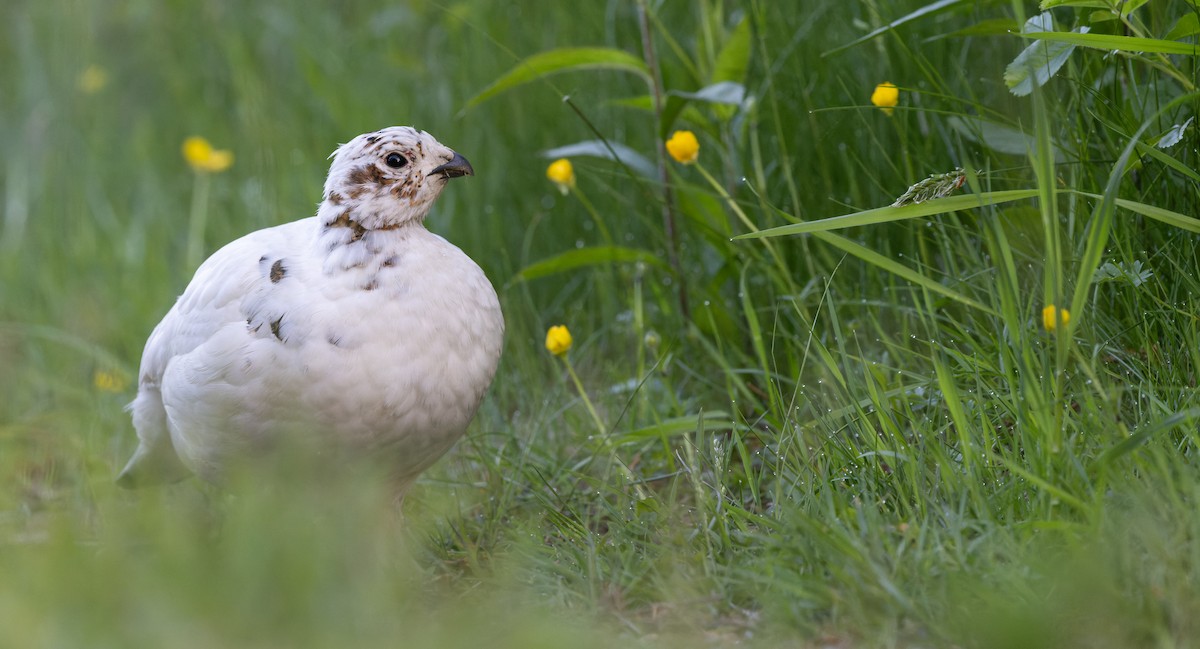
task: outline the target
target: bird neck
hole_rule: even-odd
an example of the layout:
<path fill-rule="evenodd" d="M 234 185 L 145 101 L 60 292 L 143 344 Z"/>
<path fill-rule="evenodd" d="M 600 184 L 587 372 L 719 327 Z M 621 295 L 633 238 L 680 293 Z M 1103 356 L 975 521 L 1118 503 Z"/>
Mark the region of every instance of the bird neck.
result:
<path fill-rule="evenodd" d="M 325 200 L 317 212 L 318 227 L 315 241 L 318 253 L 326 259 L 324 265 L 326 272 L 334 272 L 372 264 L 374 258 L 386 258 L 392 255 L 413 237 L 428 233 L 423 224 L 424 213 L 403 219 L 381 218 L 381 214 L 362 205 L 356 207 L 344 202 L 340 204 Z"/>

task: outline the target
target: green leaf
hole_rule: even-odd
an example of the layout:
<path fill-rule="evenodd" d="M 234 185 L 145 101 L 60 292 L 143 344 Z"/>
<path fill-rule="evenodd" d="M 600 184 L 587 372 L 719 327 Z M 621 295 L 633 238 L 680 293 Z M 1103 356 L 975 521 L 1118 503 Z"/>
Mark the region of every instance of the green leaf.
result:
<path fill-rule="evenodd" d="M 668 438 L 694 432 L 702 426 L 705 431 L 718 430 L 727 430 L 733 428 L 744 428 L 740 426 L 735 426 L 729 413 L 721 411 L 708 411 L 695 415 L 688 415 L 676 418 L 668 419 L 657 424 L 615 435 L 612 439 L 614 443 L 618 445 L 649 440 Z"/>
<path fill-rule="evenodd" d="M 571 71 L 590 69 L 605 69 L 635 73 L 645 79 L 649 84 L 651 77 L 648 69 L 642 60 L 624 51 L 606 48 L 564 48 L 539 53 L 524 59 L 467 103 L 467 108 L 471 108 L 515 87 L 555 74 Z"/>
<path fill-rule="evenodd" d="M 1035 147 L 1036 142 L 1033 137 L 1009 126 L 975 117 L 951 116 L 947 123 L 952 129 L 968 139 L 986 146 L 994 151 L 1014 155 L 1024 156 Z M 1065 156 L 1057 144 L 1054 148 L 1056 162 L 1061 162 Z"/>
<path fill-rule="evenodd" d="M 1121 51 L 1135 53 L 1159 53 L 1189 55 L 1200 55 L 1200 45 L 1158 39 L 1099 34 L 1068 32 L 1050 32 L 1048 33 L 1031 33 L 1021 34 L 1023 38 L 1111 51 Z"/>
<path fill-rule="evenodd" d="M 894 207 L 889 206 L 813 221 L 786 225 L 737 236 L 735 239 L 756 239 L 817 232 L 897 221 L 999 204 L 1036 197 L 1039 191 L 1035 189 L 1020 189 L 989 192 L 941 198 L 923 203 Z"/>
<path fill-rule="evenodd" d="M 1103 467 L 1144 445 L 1154 437 L 1200 417 L 1200 408 L 1195 408 L 1171 414 L 1163 419 L 1143 427 L 1112 447 L 1098 458 L 1092 465 L 1093 469 Z"/>
<path fill-rule="evenodd" d="M 594 157 L 621 162 L 630 168 L 647 177 L 655 177 L 657 173 L 654 165 L 646 158 L 626 145 L 614 142 L 605 142 L 601 140 L 589 140 L 558 147 L 544 151 L 540 155 L 545 158 L 552 159 L 571 157 Z"/>
<path fill-rule="evenodd" d="M 1140 155 L 1151 157 L 1181 174 L 1186 176 L 1197 182 L 1200 182 L 1200 174 L 1175 158 L 1155 147 L 1138 142 L 1137 146 L 1137 150 Z"/>
<path fill-rule="evenodd" d="M 694 130 L 702 130 L 717 139 L 720 135 L 719 131 L 707 117 L 689 102 L 672 94 L 668 94 L 664 114 L 664 126 L 659 135 L 665 138 L 677 120 L 682 119 L 690 123 Z M 641 96 L 611 100 L 605 103 L 612 105 L 642 111 L 650 114 L 654 113 L 653 99 L 649 94 Z"/>
<path fill-rule="evenodd" d="M 1192 36 L 1200 33 L 1200 17 L 1195 13 L 1187 13 L 1180 18 L 1168 33 L 1164 36 L 1164 40 L 1173 41 Z"/>
<path fill-rule="evenodd" d="M 1007 67 L 1003 78 L 1013 95 L 1025 96 L 1031 93 L 1034 87 L 1039 87 L 1045 84 L 1065 63 L 1075 46 L 1068 43 L 1053 42 L 1049 43 L 1034 43 L 1025 48 Z M 1053 32 L 1053 22 L 1050 13 L 1043 13 L 1028 19 L 1021 34 L 1027 36 L 1040 33 Z M 1078 30 L 1086 33 L 1088 27 L 1082 27 Z"/>
<path fill-rule="evenodd" d="M 659 256 L 646 250 L 612 246 L 598 246 L 570 250 L 565 252 L 529 265 L 513 276 L 509 283 L 517 283 L 546 277 L 583 268 L 614 263 L 628 263 L 641 262 L 663 268 L 668 268 Z"/>
<path fill-rule="evenodd" d="M 745 87 L 740 83 L 729 81 L 724 81 L 710 85 L 695 92 L 671 91 L 669 94 L 692 100 L 721 104 L 739 105 L 745 100 Z"/>
<path fill-rule="evenodd" d="M 751 41 L 750 21 L 743 18 L 734 28 L 728 39 L 717 56 L 712 76 L 710 81 L 713 85 L 722 82 L 735 82 L 741 84 L 745 79 L 750 61 Z"/>
<path fill-rule="evenodd" d="M 892 273 L 928 290 L 942 295 L 983 312 L 991 314 L 996 313 L 991 308 L 954 290 L 927 276 L 849 239 L 831 232 L 820 231 L 811 233 L 814 237 L 883 270 Z"/>
<path fill-rule="evenodd" d="M 1117 206 L 1172 226 L 1193 232 L 1200 233 L 1200 219 L 1188 216 L 1163 208 L 1126 199 L 1116 198 L 1114 202 Z M 1095 194 L 1073 190 L 1067 190 L 1079 195 L 1102 200 L 1103 196 Z"/>

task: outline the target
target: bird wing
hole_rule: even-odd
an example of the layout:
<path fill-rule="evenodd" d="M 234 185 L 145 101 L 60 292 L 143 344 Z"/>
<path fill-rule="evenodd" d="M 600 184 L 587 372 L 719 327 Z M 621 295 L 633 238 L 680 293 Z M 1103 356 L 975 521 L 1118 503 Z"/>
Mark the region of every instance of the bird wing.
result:
<path fill-rule="evenodd" d="M 223 246 L 200 266 L 186 289 L 149 337 L 142 355 L 138 395 L 129 407 L 141 443 L 117 481 L 126 486 L 178 480 L 190 474 L 180 461 L 173 446 L 161 392 L 163 378 L 173 361 L 190 353 L 234 323 L 283 339 L 278 323 L 272 329 L 271 303 L 282 291 L 272 290 L 283 274 L 299 271 L 297 261 L 283 260 L 290 253 L 307 250 L 315 219 L 306 219 L 252 233 Z"/>

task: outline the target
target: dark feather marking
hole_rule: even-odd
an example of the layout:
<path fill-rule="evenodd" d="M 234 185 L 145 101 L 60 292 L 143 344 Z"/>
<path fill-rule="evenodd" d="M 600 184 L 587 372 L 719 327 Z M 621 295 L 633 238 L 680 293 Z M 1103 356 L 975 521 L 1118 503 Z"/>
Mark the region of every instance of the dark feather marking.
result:
<path fill-rule="evenodd" d="M 268 258 L 268 256 L 266 255 L 260 256 L 259 263 L 261 263 L 265 262 Z"/>
<path fill-rule="evenodd" d="M 382 262 L 382 267 L 392 267 L 396 265 L 399 258 L 395 255 L 389 257 Z"/>
<path fill-rule="evenodd" d="M 282 315 L 277 319 L 270 323 L 270 328 L 271 332 L 278 340 L 282 342 L 286 342 L 280 333 L 283 316 Z"/>
<path fill-rule="evenodd" d="M 340 194 L 336 192 L 331 192 L 325 199 L 334 205 L 340 205 L 344 201 L 344 197 Z"/>
<path fill-rule="evenodd" d="M 366 234 L 366 229 L 358 222 L 350 218 L 350 212 L 348 209 L 336 218 L 333 222 L 329 223 L 327 227 L 348 227 L 353 231 L 349 242 L 354 242 L 359 240 Z"/>
<path fill-rule="evenodd" d="M 282 259 L 277 259 L 271 267 L 269 275 L 269 278 L 272 283 L 277 283 L 286 276 L 287 270 L 283 263 Z"/>
<path fill-rule="evenodd" d="M 327 334 L 327 341 L 332 345 L 336 347 L 340 347 L 342 339 L 340 336 L 336 336 L 332 334 Z"/>
<path fill-rule="evenodd" d="M 378 288 L 378 277 L 373 277 L 360 287 L 363 291 L 372 291 Z"/>
<path fill-rule="evenodd" d="M 368 168 L 375 169 L 371 166 L 369 167 L 362 167 L 352 170 L 347 177 L 347 182 L 352 185 L 363 185 L 368 183 L 370 179 L 370 176 L 367 170 Z"/>

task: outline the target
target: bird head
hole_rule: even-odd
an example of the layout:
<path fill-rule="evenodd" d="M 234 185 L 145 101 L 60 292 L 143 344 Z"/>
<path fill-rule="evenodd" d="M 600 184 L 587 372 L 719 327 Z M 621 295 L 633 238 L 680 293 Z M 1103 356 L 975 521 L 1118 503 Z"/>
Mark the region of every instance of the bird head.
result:
<path fill-rule="evenodd" d="M 474 174 L 471 164 L 456 152 L 440 143 L 429 134 L 410 127 L 391 127 L 360 135 L 338 148 L 332 155 L 333 161 L 326 181 L 321 211 L 325 213 L 327 222 L 339 220 L 351 222 L 368 230 L 395 228 L 406 223 L 422 221 L 450 178 Z"/>

